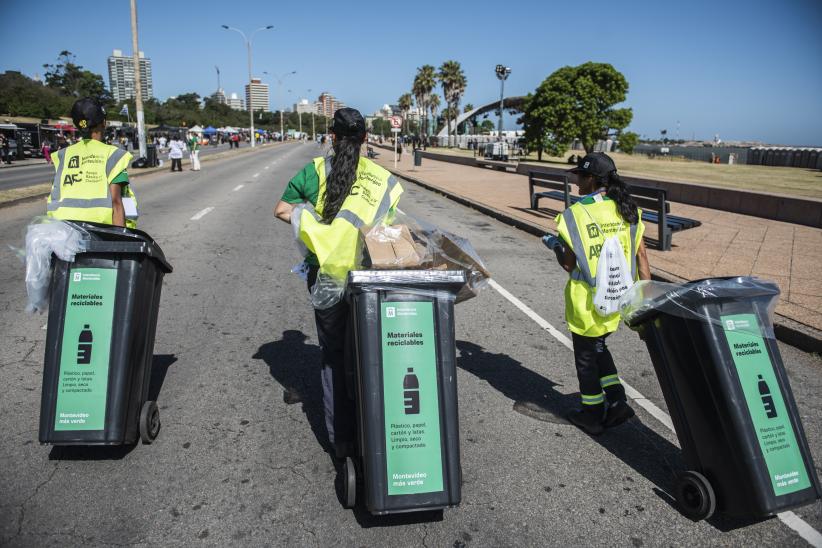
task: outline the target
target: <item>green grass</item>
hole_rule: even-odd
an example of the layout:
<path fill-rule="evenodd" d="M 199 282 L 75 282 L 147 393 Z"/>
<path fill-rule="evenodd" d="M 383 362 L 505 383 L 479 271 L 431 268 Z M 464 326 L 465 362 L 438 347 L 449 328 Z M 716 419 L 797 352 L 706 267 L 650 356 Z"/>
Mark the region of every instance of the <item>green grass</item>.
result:
<path fill-rule="evenodd" d="M 665 158 L 659 157 L 652 159 L 643 155 L 629 155 L 617 152 L 609 154 L 614 160 L 621 174 L 650 179 L 689 183 L 799 197 L 822 199 L 822 171 L 803 168 L 716 164 L 669 157 Z M 543 156 L 542 164 L 558 167 L 570 167 L 566 160 L 572 153 L 568 152 L 563 158 Z M 473 156 L 473 151 L 430 147 L 429 151 L 468 156 Z M 531 155 L 521 161 L 538 164 L 535 155 Z"/>

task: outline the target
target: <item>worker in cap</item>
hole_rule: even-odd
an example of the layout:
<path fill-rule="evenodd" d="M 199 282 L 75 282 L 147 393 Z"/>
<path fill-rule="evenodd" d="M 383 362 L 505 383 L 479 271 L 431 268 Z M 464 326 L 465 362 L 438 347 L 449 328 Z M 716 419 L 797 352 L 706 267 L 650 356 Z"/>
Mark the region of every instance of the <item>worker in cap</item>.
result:
<path fill-rule="evenodd" d="M 568 416 L 569 421 L 591 435 L 601 434 L 606 428 L 618 426 L 634 416 L 634 411 L 629 405 L 612 356 L 606 345 L 607 336 L 618 329 L 620 318 L 618 312 L 605 315 L 593 302 L 598 286 L 609 284 L 609 280 L 596 280 L 598 262 L 606 239 L 616 236 L 623 251 L 626 267 L 630 265 L 630 279 L 650 280 L 650 269 L 643 240 L 644 226 L 641 213 L 619 175 L 612 159 L 604 153 L 595 152 L 585 155 L 570 172 L 575 176 L 581 198 L 556 218 L 559 237 L 547 235 L 542 239 L 548 247 L 555 251 L 559 264 L 570 274 L 565 289 L 565 318 L 572 335 L 575 363 L 581 395 L 581 407 Z"/>
<path fill-rule="evenodd" d="M 305 261 L 308 287 L 312 294 L 318 337 L 322 352 L 322 365 L 321 369 L 326 425 L 330 443 L 337 458 L 353 456 L 356 426 L 354 400 L 346 391 L 344 356 L 346 333 L 349 328 L 349 306 L 341 296 L 348 272 L 361 266 L 360 229 L 372 225 L 392 215 L 403 191 L 402 186 L 390 172 L 360 154 L 367 133 L 365 121 L 361 113 L 352 108 L 342 108 L 335 112 L 330 130 L 333 155 L 315 158 L 291 179 L 274 211 L 278 219 L 299 226 L 299 240 L 308 252 Z M 299 217 L 292 217 L 298 204 L 308 204 L 299 210 Z"/>
<path fill-rule="evenodd" d="M 129 186 L 127 168 L 133 156 L 126 151 L 103 142 L 106 118 L 106 112 L 102 104 L 94 98 L 86 97 L 76 101 L 71 110 L 72 120 L 81 137 L 77 143 L 52 153 L 51 157 L 55 170 L 51 192 L 47 201 L 47 215 L 57 219 L 94 222 L 136 228 L 138 214 L 136 200 Z"/>

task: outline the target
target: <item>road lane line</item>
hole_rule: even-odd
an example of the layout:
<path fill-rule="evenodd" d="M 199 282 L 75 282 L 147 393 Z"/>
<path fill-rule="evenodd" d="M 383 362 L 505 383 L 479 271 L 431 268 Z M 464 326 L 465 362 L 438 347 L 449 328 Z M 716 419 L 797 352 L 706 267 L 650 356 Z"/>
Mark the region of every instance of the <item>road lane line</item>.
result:
<path fill-rule="evenodd" d="M 266 170 L 270 169 L 270 166 L 265 166 L 264 170 L 265 169 Z"/>
<path fill-rule="evenodd" d="M 244 187 L 244 185 L 242 184 L 238 185 L 233 189 L 234 192 L 238 191 Z"/>
<path fill-rule="evenodd" d="M 200 219 L 209 213 L 214 210 L 214 207 L 208 207 L 204 209 L 203 209 L 193 216 L 190 220 L 195 221 Z"/>
<path fill-rule="evenodd" d="M 253 176 L 253 178 L 255 178 L 259 177 L 260 173 L 255 173 Z"/>
<path fill-rule="evenodd" d="M 571 341 L 565 334 L 558 330 L 534 311 L 500 285 L 495 280 L 489 279 L 489 285 L 570 350 L 573 351 L 573 345 Z M 822 533 L 817 531 L 792 511 L 777 513 L 778 518 L 786 525 L 797 533 L 814 548 L 822 548 Z M 631 386 L 620 376 L 621 381 L 628 396 L 671 431 L 675 432 L 673 424 L 669 415 Z"/>

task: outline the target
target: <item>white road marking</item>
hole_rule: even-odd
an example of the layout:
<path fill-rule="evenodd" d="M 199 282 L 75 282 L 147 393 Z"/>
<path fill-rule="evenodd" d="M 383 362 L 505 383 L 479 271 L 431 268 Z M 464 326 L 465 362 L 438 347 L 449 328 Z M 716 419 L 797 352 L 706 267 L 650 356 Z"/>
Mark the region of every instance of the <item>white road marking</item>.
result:
<path fill-rule="evenodd" d="M 47 330 L 47 324 L 44 324 L 41 328 L 41 330 Z"/>
<path fill-rule="evenodd" d="M 264 170 L 265 168 L 266 170 L 270 169 L 270 166 L 265 166 Z"/>
<path fill-rule="evenodd" d="M 491 279 L 488 284 L 561 343 L 573 352 L 573 345 L 570 339 L 562 332 L 558 330 L 515 296 L 498 284 L 495 280 Z M 822 534 L 814 529 L 792 511 L 777 513 L 778 518 L 786 525 L 797 533 L 814 548 L 822 548 Z M 628 396 L 670 430 L 674 431 L 673 423 L 669 415 L 627 383 L 620 377 L 622 383 Z"/>
<path fill-rule="evenodd" d="M 259 177 L 260 173 L 255 173 L 253 176 L 253 178 L 255 178 Z"/>
<path fill-rule="evenodd" d="M 242 184 L 238 185 L 232 190 L 234 191 L 238 191 L 244 187 L 244 185 Z"/>
<path fill-rule="evenodd" d="M 214 210 L 214 207 L 208 207 L 204 209 L 203 209 L 193 216 L 190 220 L 195 221 L 200 219 L 209 213 Z"/>

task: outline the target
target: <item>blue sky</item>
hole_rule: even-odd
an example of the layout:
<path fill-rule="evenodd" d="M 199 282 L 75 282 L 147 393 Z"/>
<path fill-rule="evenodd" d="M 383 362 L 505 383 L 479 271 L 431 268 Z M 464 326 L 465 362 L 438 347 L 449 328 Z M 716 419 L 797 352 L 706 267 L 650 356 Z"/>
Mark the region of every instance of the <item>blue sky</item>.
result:
<path fill-rule="evenodd" d="M 254 74 L 298 71 L 284 83 L 282 105 L 326 90 L 367 114 L 409 90 L 417 66 L 455 59 L 462 62 L 469 84 L 463 101 L 481 105 L 499 96 L 499 86 L 492 69 L 500 62 L 514 69 L 506 85 L 506 95 L 527 94 L 555 69 L 588 61 L 609 62 L 624 74 L 631 85 L 626 104 L 635 110 L 631 130 L 655 138 L 663 128 L 683 138 L 711 139 L 717 132 L 724 141 L 744 139 L 795 145 L 822 145 L 822 2 L 817 0 L 660 2 L 656 1 L 604 2 L 427 2 L 325 2 L 221 1 L 177 2 L 138 0 L 141 49 L 152 59 L 155 95 L 162 99 L 191 90 L 206 96 L 216 89 L 215 64 L 221 68 L 223 89 L 240 94 L 247 77 L 245 50 L 239 34 L 220 29 L 221 23 L 247 30 L 270 24 L 276 29 L 258 33 L 254 42 Z M 0 59 L 0 70 L 18 70 L 33 76 L 65 48 L 75 53 L 79 64 L 104 75 L 108 85 L 106 59 L 114 48 L 131 53 L 129 2 L 76 0 L 66 3 L 2 0 L 4 14 L 0 24 L 4 55 Z M 272 85 L 272 109 L 277 109 L 276 85 Z"/>

